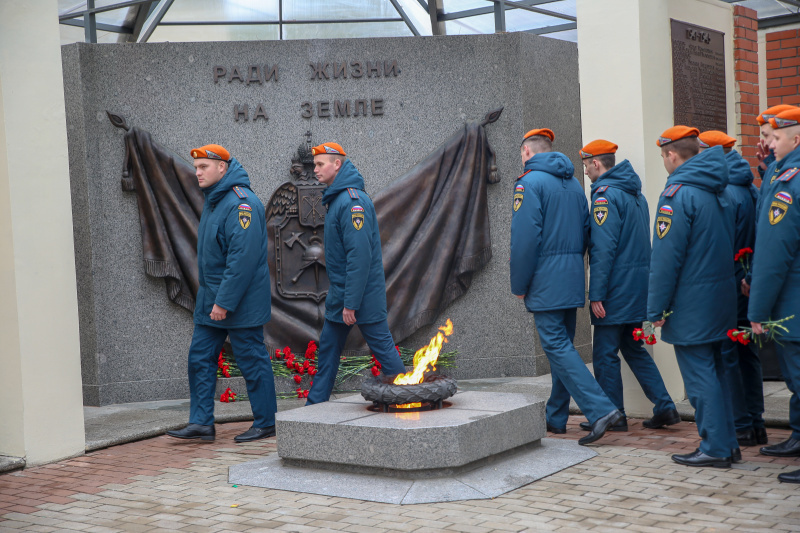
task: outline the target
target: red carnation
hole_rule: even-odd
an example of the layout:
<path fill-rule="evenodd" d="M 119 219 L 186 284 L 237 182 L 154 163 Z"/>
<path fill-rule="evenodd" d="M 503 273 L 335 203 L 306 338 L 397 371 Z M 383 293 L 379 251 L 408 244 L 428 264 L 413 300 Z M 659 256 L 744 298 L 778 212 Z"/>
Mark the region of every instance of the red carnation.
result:
<path fill-rule="evenodd" d="M 744 345 L 748 345 L 750 342 L 750 334 L 746 332 L 743 332 L 737 336 L 737 341 Z"/>
<path fill-rule="evenodd" d="M 302 376 L 298 375 L 296 375 L 293 377 L 295 382 L 299 384 L 301 382 L 302 378 Z"/>
<path fill-rule="evenodd" d="M 303 393 L 302 392 L 304 398 L 307 398 L 309 394 L 309 390 L 304 390 Z"/>
<path fill-rule="evenodd" d="M 287 346 L 285 346 L 283 351 L 284 355 L 288 357 L 292 355 L 291 349 Z"/>
<path fill-rule="evenodd" d="M 282 352 L 278 349 L 276 349 L 275 352 L 275 356 L 279 359 L 283 358 L 282 357 Z"/>
<path fill-rule="evenodd" d="M 229 370 L 229 368 L 226 364 L 222 369 L 222 373 L 224 377 L 229 378 L 231 377 Z"/>
<path fill-rule="evenodd" d="M 316 368 L 311 368 L 308 373 L 309 373 L 310 376 L 315 376 L 317 373 L 318 372 Z"/>
<path fill-rule="evenodd" d="M 727 332 L 727 337 L 728 335 L 729 339 L 735 342 L 737 341 L 738 330 L 734 329 L 729 329 Z"/>
<path fill-rule="evenodd" d="M 372 374 L 377 377 L 380 373 L 380 371 L 378 367 L 377 366 L 373 366 L 371 370 Z"/>
<path fill-rule="evenodd" d="M 302 366 L 303 366 L 304 369 L 308 369 L 310 365 L 310 362 L 307 360 L 305 360 Z"/>
<path fill-rule="evenodd" d="M 286 367 L 291 370 L 293 367 L 292 361 L 288 359 L 285 362 Z"/>
<path fill-rule="evenodd" d="M 641 328 L 637 328 L 633 330 L 633 336 L 634 340 L 641 340 L 645 338 L 645 336 L 642 329 Z"/>
<path fill-rule="evenodd" d="M 302 390 L 298 388 L 297 391 L 297 397 L 299 398 L 303 398 L 303 392 Z"/>
<path fill-rule="evenodd" d="M 653 345 L 657 343 L 656 337 L 653 333 L 645 338 L 645 343 L 649 345 Z"/>

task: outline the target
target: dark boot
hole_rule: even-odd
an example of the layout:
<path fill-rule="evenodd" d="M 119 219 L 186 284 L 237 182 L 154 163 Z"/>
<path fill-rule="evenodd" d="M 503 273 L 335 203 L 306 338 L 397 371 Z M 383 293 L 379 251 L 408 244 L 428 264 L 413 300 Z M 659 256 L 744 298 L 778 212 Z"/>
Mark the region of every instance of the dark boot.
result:
<path fill-rule="evenodd" d="M 183 439 L 200 439 L 206 441 L 215 441 L 215 429 L 214 425 L 210 425 L 188 424 L 185 428 L 178 430 L 171 430 L 166 432 L 168 436 Z"/>
<path fill-rule="evenodd" d="M 678 424 L 681 420 L 679 413 L 676 409 L 669 409 L 671 410 L 664 411 L 655 415 L 651 418 L 643 421 L 642 424 L 645 428 L 652 429 L 656 429 L 671 425 Z"/>

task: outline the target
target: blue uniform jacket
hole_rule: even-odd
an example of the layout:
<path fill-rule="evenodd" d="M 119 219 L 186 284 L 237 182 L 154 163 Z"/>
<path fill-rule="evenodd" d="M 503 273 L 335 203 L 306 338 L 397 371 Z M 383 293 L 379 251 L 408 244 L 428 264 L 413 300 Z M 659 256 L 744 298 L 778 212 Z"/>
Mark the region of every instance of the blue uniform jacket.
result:
<path fill-rule="evenodd" d="M 734 254 L 744 248 L 753 248 L 755 241 L 755 229 L 756 209 L 755 204 L 758 197 L 758 191 L 753 185 L 753 175 L 749 164 L 735 150 L 731 150 L 725 157 L 729 170 L 729 184 L 727 189 L 736 211 L 734 246 Z M 737 318 L 739 322 L 747 322 L 747 315 L 748 299 L 740 290 L 741 282 L 745 277 L 744 267 L 740 261 L 734 261 L 738 300 L 737 305 L 738 314 Z M 752 267 L 752 256 L 749 263 Z"/>
<path fill-rule="evenodd" d="M 662 340 L 675 345 L 691 345 L 709 343 L 726 339 L 728 330 L 736 326 L 736 286 L 733 257 L 735 217 L 733 203 L 727 191 L 729 173 L 722 147 L 717 146 L 706 150 L 685 162 L 670 175 L 659 201 L 654 231 L 647 310 L 648 320 L 655 321 L 661 319 L 664 312 L 672 311 L 662 329 Z"/>
<path fill-rule="evenodd" d="M 589 300 L 602 302 L 607 315 L 603 318 L 590 317 L 594 325 L 614 325 L 636 323 L 645 320 L 651 248 L 650 240 L 648 203 L 641 192 L 641 181 L 628 160 L 624 160 L 598 178 L 592 186 L 592 200 L 591 211 L 592 219 L 589 252 L 591 269 L 590 275 Z"/>
<path fill-rule="evenodd" d="M 766 167 L 766 171 L 761 169 L 760 165 L 756 167 L 759 174 L 761 178 L 768 174 L 769 168 L 776 160 L 774 153 L 770 150 L 769 154 L 765 157 L 763 161 Z"/>
<path fill-rule="evenodd" d="M 565 155 L 555 152 L 536 154 L 525 163 L 525 173 L 517 181 L 515 186 L 511 232 L 510 278 L 512 294 L 525 296 L 525 307 L 532 312 L 584 307 L 585 301 L 585 286 L 584 255 L 588 243 L 589 215 L 585 193 L 580 183 L 573 176 L 574 166 Z"/>
<path fill-rule="evenodd" d="M 777 340 L 800 341 L 800 211 L 798 207 L 800 193 L 800 149 L 795 149 L 777 164 L 778 176 L 769 188 L 769 197 L 762 196 L 765 209 L 757 215 L 757 235 L 748 316 L 749 320 L 756 322 L 782 319 L 794 314 L 795 318 L 783 324 L 789 331 L 777 337 Z"/>
<path fill-rule="evenodd" d="M 329 280 L 329 288 L 326 300 L 326 320 L 343 323 L 343 308 L 354 309 L 357 322 L 365 324 L 380 322 L 387 318 L 385 276 L 383 268 L 380 235 L 374 205 L 364 190 L 365 186 L 363 177 L 349 160 L 345 160 L 333 182 L 324 192 L 322 203 L 328 207 L 324 229 L 324 241 L 327 273 Z"/>
<path fill-rule="evenodd" d="M 267 235 L 264 206 L 251 190 L 248 174 L 236 159 L 232 159 L 226 173 L 219 182 L 201 190 L 206 197 L 199 225 L 197 249 L 198 255 L 199 285 L 194 314 L 194 323 L 227 329 L 258 327 L 269 321 L 271 313 L 271 295 L 267 251 Z M 223 321 L 213 321 L 209 316 L 215 303 L 228 312 Z"/>

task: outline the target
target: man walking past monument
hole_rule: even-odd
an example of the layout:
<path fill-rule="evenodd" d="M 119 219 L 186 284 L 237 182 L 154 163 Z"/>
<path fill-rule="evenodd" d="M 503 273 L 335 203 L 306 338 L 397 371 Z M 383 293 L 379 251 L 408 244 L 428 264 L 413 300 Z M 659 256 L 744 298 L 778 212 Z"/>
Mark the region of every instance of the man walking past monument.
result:
<path fill-rule="evenodd" d="M 214 401 L 218 355 L 229 336 L 233 353 L 245 379 L 254 419 L 253 427 L 233 439 L 239 443 L 275 436 L 275 415 L 277 407 L 273 373 L 263 336 L 263 325 L 270 320 L 271 298 L 269 271 L 267 259 L 267 232 L 264 206 L 250 188 L 249 176 L 240 163 L 222 146 L 211 144 L 191 151 L 199 185 L 206 197 L 199 225 L 197 241 L 199 284 L 194 313 L 194 331 L 189 353 L 190 415 L 189 425 L 180 430 L 166 432 L 169 436 L 185 439 L 215 440 Z"/>
<path fill-rule="evenodd" d="M 730 467 L 733 454 L 739 451 L 730 407 L 721 348 L 728 330 L 736 325 L 736 287 L 734 275 L 733 249 L 735 224 L 733 206 L 726 190 L 728 183 L 728 169 L 721 146 L 711 148 L 699 154 L 698 129 L 684 126 L 675 126 L 665 131 L 657 141 L 669 177 L 658 205 L 650 273 L 647 316 L 655 327 L 662 327 L 662 339 L 673 345 L 689 399 L 696 412 L 696 422 L 702 442 L 696 452 L 671 456 L 674 461 L 687 466 Z"/>
<path fill-rule="evenodd" d="M 791 318 L 780 325 L 785 328 L 776 338 L 778 360 L 788 388 L 791 392 L 789 422 L 792 432 L 790 438 L 780 443 L 761 448 L 760 454 L 779 457 L 800 457 L 800 397 L 797 390 L 800 385 L 800 211 L 797 204 L 800 197 L 800 129 L 800 109 L 796 108 L 778 114 L 769 120 L 774 130 L 770 147 L 776 156 L 776 177 L 768 191 L 770 196 L 762 201 L 770 208 L 758 214 L 753 274 L 748 315 L 754 335 L 764 333 L 769 327 L 765 322 Z M 781 482 L 800 483 L 800 470 L 777 476 Z"/>
<path fill-rule="evenodd" d="M 617 145 L 605 140 L 595 140 L 583 147 L 580 154 L 586 175 L 592 183 L 591 227 L 589 253 L 591 270 L 589 296 L 591 303 L 591 321 L 594 326 L 593 339 L 593 361 L 595 378 L 606 394 L 624 416 L 610 428 L 614 431 L 627 431 L 627 422 L 625 416 L 619 353 L 624 357 L 647 397 L 654 405 L 652 418 L 643 422 L 644 427 L 656 428 L 679 423 L 680 417 L 654 361 L 643 345 L 643 341 L 633 338 L 633 330 L 641 327 L 646 315 L 647 291 L 651 252 L 648 203 L 641 191 L 641 181 L 628 160 L 615 164 Z M 585 422 L 580 425 L 584 430 L 591 430 L 591 425 Z"/>
<path fill-rule="evenodd" d="M 590 373 L 573 344 L 576 324 L 577 309 L 585 304 L 584 254 L 588 243 L 589 217 L 586 198 L 582 186 L 573 176 L 574 167 L 567 157 L 552 150 L 553 132 L 548 129 L 535 129 L 526 134 L 521 146 L 521 156 L 526 172 L 517 180 L 513 196 L 510 271 L 511 291 L 525 302 L 527 310 L 532 312 L 542 345 L 551 367 L 553 387 L 547 406 L 547 425 L 550 430 L 560 434 L 566 431 L 570 396 L 574 397 L 578 405 L 591 423 L 591 432 L 578 441 L 583 445 L 599 440 L 608 429 L 623 416 L 609 399 Z"/>
<path fill-rule="evenodd" d="M 729 400 L 732 410 L 738 444 L 742 447 L 768 443 L 763 416 L 764 408 L 762 369 L 760 358 L 753 344 L 745 345 L 732 339 L 725 339 L 721 348 L 731 396 Z M 711 130 L 699 134 L 700 151 L 716 146 L 722 146 L 729 171 L 729 183 L 727 188 L 735 213 L 734 251 L 738 257 L 745 250 L 753 251 L 755 236 L 755 216 L 758 191 L 752 184 L 754 178 L 749 164 L 733 147 L 737 140 L 721 131 Z M 737 291 L 737 325 L 744 328 L 750 325 L 747 319 L 748 298 L 741 289 L 747 273 L 744 265 L 751 259 L 734 260 Z"/>
<path fill-rule="evenodd" d="M 354 324 L 358 324 L 362 335 L 378 361 L 385 375 L 396 375 L 406 371 L 397 351 L 388 324 L 385 279 L 382 259 L 380 235 L 374 206 L 366 192 L 363 178 L 339 144 L 328 142 L 312 148 L 316 176 L 319 182 L 328 186 L 323 195 L 322 203 L 329 209 L 325 218 L 324 237 L 326 269 L 329 280 L 329 287 L 326 299 L 325 321 L 320 335 L 318 370 L 307 398 L 307 405 L 328 401 L 333 390 L 343 346 Z"/>

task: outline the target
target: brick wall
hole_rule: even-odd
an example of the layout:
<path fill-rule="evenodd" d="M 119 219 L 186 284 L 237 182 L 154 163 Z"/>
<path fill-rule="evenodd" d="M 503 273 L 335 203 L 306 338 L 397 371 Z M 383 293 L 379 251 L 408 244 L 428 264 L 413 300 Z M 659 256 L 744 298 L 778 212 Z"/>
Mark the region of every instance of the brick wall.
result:
<path fill-rule="evenodd" d="M 797 71 L 800 66 L 800 29 L 792 29 L 772 32 L 766 34 L 767 74 L 767 102 L 770 107 L 775 105 L 782 104 L 800 105 L 800 76 Z"/>
<path fill-rule="evenodd" d="M 736 105 L 738 148 L 743 157 L 754 167 L 758 165 L 755 147 L 759 139 L 759 129 L 756 119 L 759 113 L 759 103 L 757 11 L 740 6 L 734 6 L 734 58 Z M 755 177 L 758 178 L 758 173 L 754 172 Z"/>

